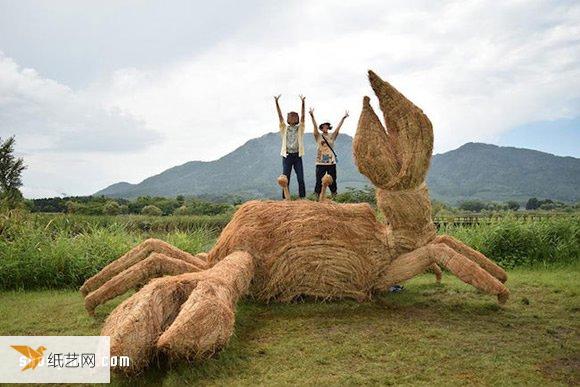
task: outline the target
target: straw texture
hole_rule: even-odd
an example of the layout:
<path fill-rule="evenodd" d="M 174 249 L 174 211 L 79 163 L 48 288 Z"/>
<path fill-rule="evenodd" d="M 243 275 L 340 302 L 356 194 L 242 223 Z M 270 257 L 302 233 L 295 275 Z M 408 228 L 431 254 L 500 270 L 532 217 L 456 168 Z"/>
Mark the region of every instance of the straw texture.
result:
<path fill-rule="evenodd" d="M 368 298 L 379 273 L 387 266 L 392 258 L 387 240 L 387 227 L 376 220 L 373 210 L 368 204 L 338 204 L 330 201 L 316 202 L 302 200 L 298 201 L 250 201 L 241 206 L 223 231 L 208 257 L 210 266 L 237 250 L 247 251 L 255 258 L 256 270 L 251 292 L 254 297 L 266 301 L 277 300 L 288 301 L 302 295 L 324 298 L 351 297 L 362 300 Z"/>
<path fill-rule="evenodd" d="M 194 256 L 171 245 L 161 240 L 152 238 L 145 241 L 132 249 L 124 255 L 106 266 L 98 273 L 86 281 L 80 289 L 81 294 L 86 295 L 93 291 L 118 274 L 142 260 L 147 258 L 153 253 L 157 252 L 176 259 L 182 260 L 191 264 L 198 270 L 207 269 L 207 262 L 203 259 L 203 255 Z"/>
<path fill-rule="evenodd" d="M 283 189 L 284 197 L 284 199 L 289 200 L 291 198 L 288 186 L 288 179 L 286 175 L 281 175 L 277 178 L 277 182 L 279 186 Z"/>
<path fill-rule="evenodd" d="M 333 180 L 332 176 L 327 173 L 321 178 L 322 187 L 321 191 L 319 195 L 319 201 L 321 201 L 325 200 L 327 187 L 328 188 L 333 182 Z"/>

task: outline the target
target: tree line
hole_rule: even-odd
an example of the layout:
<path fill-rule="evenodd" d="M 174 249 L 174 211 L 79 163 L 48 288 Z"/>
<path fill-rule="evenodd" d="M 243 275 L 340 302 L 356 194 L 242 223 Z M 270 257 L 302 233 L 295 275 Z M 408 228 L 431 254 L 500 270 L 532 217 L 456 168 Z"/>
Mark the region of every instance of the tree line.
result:
<path fill-rule="evenodd" d="M 218 215 L 232 210 L 235 206 L 225 203 L 216 203 L 195 198 L 188 198 L 181 195 L 173 198 L 143 196 L 132 200 L 122 199 L 114 199 L 101 196 L 68 197 L 62 198 L 58 197 L 26 200 L 26 206 L 32 212 L 66 213 L 88 215 L 110 215 L 139 214 L 155 216 L 170 215 Z"/>
<path fill-rule="evenodd" d="M 166 215 L 214 215 L 226 213 L 233 210 L 235 206 L 243 202 L 239 198 L 229 202 L 207 200 L 180 195 L 174 198 L 143 196 L 132 200 L 107 198 L 103 196 L 94 196 L 58 197 L 39 199 L 24 199 L 20 191 L 22 184 L 21 174 L 26 168 L 22 159 L 15 156 L 14 151 L 15 140 L 13 136 L 3 141 L 0 137 L 0 209 L 26 208 L 32 212 L 67 213 L 89 215 L 107 215 L 140 214 L 157 216 Z M 433 215 L 455 214 L 459 211 L 475 212 L 520 211 L 520 203 L 515 201 L 499 202 L 488 202 L 475 199 L 460 202 L 457 207 L 434 200 L 432 203 Z M 365 202 L 375 205 L 375 188 L 367 186 L 363 188 L 356 188 L 348 187 L 334 198 L 337 203 L 356 203 Z M 549 199 L 539 199 L 534 197 L 529 199 L 525 205 L 525 210 L 562 211 L 570 212 L 580 209 L 580 203 L 571 204 Z M 316 196 L 311 196 L 310 200 L 316 200 Z"/>

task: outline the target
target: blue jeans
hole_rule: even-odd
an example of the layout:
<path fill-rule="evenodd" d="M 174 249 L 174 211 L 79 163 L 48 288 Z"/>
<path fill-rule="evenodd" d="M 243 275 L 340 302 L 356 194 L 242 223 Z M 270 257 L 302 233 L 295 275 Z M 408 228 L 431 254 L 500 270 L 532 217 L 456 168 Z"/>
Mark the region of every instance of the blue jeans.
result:
<path fill-rule="evenodd" d="M 283 174 L 287 177 L 288 181 L 288 188 L 290 185 L 291 171 L 293 167 L 296 173 L 298 182 L 299 190 L 299 197 L 303 199 L 306 195 L 306 192 L 304 180 L 302 157 L 299 156 L 299 153 L 288 153 L 287 156 L 282 158 L 283 170 Z M 284 198 L 284 194 L 282 191 L 282 198 Z"/>
<path fill-rule="evenodd" d="M 327 165 L 316 165 L 316 177 L 315 192 L 318 196 L 321 192 L 322 188 L 322 180 L 323 176 L 327 173 L 333 178 L 333 182 L 329 187 L 332 194 L 336 196 L 337 190 L 337 181 L 336 164 L 331 164 Z"/>

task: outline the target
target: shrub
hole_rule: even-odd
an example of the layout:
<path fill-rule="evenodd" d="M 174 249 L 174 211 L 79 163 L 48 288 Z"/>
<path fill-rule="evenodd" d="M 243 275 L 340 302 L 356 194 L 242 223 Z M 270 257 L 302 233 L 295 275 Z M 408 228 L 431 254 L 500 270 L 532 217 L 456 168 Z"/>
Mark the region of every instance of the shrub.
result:
<path fill-rule="evenodd" d="M 183 206 L 176 208 L 173 213 L 174 215 L 179 216 L 187 215 L 188 211 L 188 210 L 187 206 L 183 205 Z"/>
<path fill-rule="evenodd" d="M 526 204 L 526 210 L 534 210 L 539 208 L 540 204 L 539 200 L 538 199 L 534 197 L 529 199 Z"/>
<path fill-rule="evenodd" d="M 77 209 L 79 205 L 77 202 L 73 201 L 67 201 L 66 204 L 66 212 L 70 214 L 73 214 L 77 212 Z"/>
<path fill-rule="evenodd" d="M 120 256 L 138 243 L 149 237 L 159 237 L 191 253 L 207 251 L 215 238 L 214 232 L 204 228 L 200 228 L 186 232 L 174 232 L 161 235 L 138 232 L 129 232 L 123 224 L 109 221 L 120 217 L 73 216 L 83 219 L 90 219 L 93 223 L 81 221 L 70 221 L 71 216 L 52 217 L 51 221 L 28 214 L 16 212 L 12 212 L 6 215 L 0 215 L 0 289 L 67 288 L 78 288 L 86 279 L 95 274 L 107 264 Z M 100 218 L 104 223 L 100 224 L 93 221 Z"/>
<path fill-rule="evenodd" d="M 544 265 L 555 264 L 566 264 L 572 262 L 577 262 L 580 257 L 580 218 L 573 216 L 558 216 L 535 221 L 527 221 L 514 218 L 506 218 L 500 221 L 480 225 L 472 227 L 457 227 L 451 226 L 439 231 L 456 237 L 505 267 L 510 268 L 518 266 L 540 264 Z"/>
<path fill-rule="evenodd" d="M 121 207 L 117 202 L 113 201 L 108 201 L 103 207 L 103 213 L 106 215 L 117 215 L 121 213 Z"/>
<path fill-rule="evenodd" d="M 154 216 L 160 216 L 163 214 L 162 210 L 158 207 L 154 205 L 147 205 L 141 210 L 141 214 L 145 215 Z"/>

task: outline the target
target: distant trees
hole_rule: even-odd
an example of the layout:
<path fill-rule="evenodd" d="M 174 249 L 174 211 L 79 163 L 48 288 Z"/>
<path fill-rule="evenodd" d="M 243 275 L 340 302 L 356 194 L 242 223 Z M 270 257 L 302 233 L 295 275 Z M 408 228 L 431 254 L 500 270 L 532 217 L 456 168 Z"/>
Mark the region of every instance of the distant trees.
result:
<path fill-rule="evenodd" d="M 459 203 L 459 209 L 466 211 L 476 212 L 480 212 L 483 210 L 488 208 L 488 204 L 480 200 L 467 200 Z"/>
<path fill-rule="evenodd" d="M 569 204 L 562 202 L 549 199 L 538 200 L 538 199 L 534 197 L 529 199 L 526 204 L 526 210 L 540 210 L 549 211 L 553 210 L 564 211 L 573 211 L 578 208 L 578 203 L 573 204 Z"/>
<path fill-rule="evenodd" d="M 454 213 L 455 209 L 451 206 L 450 205 L 440 201 L 434 200 L 433 199 L 431 203 L 432 209 L 432 216 L 441 216 L 450 215 Z"/>
<path fill-rule="evenodd" d="M 513 201 L 508 201 L 504 203 L 496 202 L 487 202 L 479 200 L 467 200 L 459 203 L 459 209 L 465 211 L 475 212 L 490 211 L 515 211 L 519 210 L 520 206 L 519 202 Z"/>
<path fill-rule="evenodd" d="M 216 202 L 182 195 L 174 198 L 143 196 L 131 200 L 98 196 L 37 199 L 27 200 L 26 203 L 31 212 L 64 212 L 82 215 L 118 215 L 127 214 L 176 215 L 182 216 L 199 215 L 215 215 L 229 213 L 235 209 L 236 205 L 223 202 Z M 497 202 L 489 202 L 476 199 L 460 202 L 457 207 L 432 199 L 432 216 L 450 216 L 462 211 L 476 213 L 485 212 L 520 211 L 520 205 L 517 201 Z M 376 206 L 374 187 L 354 188 L 349 187 L 335 197 L 335 201 L 341 203 L 369 203 Z M 580 203 L 568 204 L 548 199 L 542 200 L 531 198 L 526 204 L 526 209 L 549 211 L 564 211 L 568 212 L 580 210 Z M 312 195 L 308 199 L 316 200 L 316 196 Z M 153 206 L 156 210 L 146 209 Z"/>
<path fill-rule="evenodd" d="M 340 203 L 365 203 L 376 204 L 375 191 L 375 187 L 365 186 L 364 188 L 360 188 L 346 187 L 346 190 L 336 195 L 335 200 Z M 316 197 L 312 198 L 316 200 Z"/>
<path fill-rule="evenodd" d="M 10 137 L 4 141 L 0 138 L 0 209 L 5 208 L 10 209 L 18 207 L 23 204 L 23 197 L 20 191 L 22 184 L 21 176 L 26 166 L 25 166 L 22 158 L 16 158 L 14 154 L 14 147 L 15 141 L 14 137 Z"/>
<path fill-rule="evenodd" d="M 534 197 L 529 199 L 526 204 L 526 210 L 535 210 L 539 208 L 540 207 L 540 203 L 538 199 Z"/>
<path fill-rule="evenodd" d="M 142 214 L 143 209 L 149 206 L 153 206 L 161 210 L 161 215 L 215 215 L 225 213 L 233 210 L 234 206 L 226 203 L 218 203 L 202 200 L 195 198 L 186 198 L 182 196 L 175 198 L 153 197 L 145 196 L 131 200 L 116 198 L 118 199 L 109 198 L 101 196 L 89 196 L 85 197 L 79 197 L 32 199 L 25 201 L 31 212 L 48 212 L 53 213 L 64 212 L 73 214 L 88 215 L 104 215 Z"/>
<path fill-rule="evenodd" d="M 514 201 L 508 201 L 506 204 L 508 209 L 514 211 L 515 211 L 519 210 L 520 206 L 520 204 L 518 202 Z"/>

